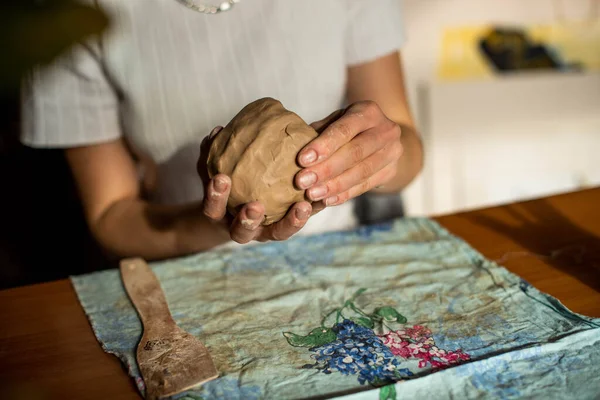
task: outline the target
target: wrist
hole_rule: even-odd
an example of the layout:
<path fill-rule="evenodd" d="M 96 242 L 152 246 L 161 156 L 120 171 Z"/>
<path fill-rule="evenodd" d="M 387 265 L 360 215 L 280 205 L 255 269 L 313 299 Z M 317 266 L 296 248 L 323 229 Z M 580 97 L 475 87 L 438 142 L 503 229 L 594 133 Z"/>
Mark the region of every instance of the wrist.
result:
<path fill-rule="evenodd" d="M 227 226 L 223 223 L 215 223 L 204 215 L 201 202 L 184 207 L 178 215 L 175 227 L 175 235 L 176 247 L 181 254 L 191 254 L 209 250 L 215 247 L 226 243 L 230 241 L 229 232 Z"/>
<path fill-rule="evenodd" d="M 403 149 L 403 153 L 397 163 L 397 171 L 395 176 L 387 182 L 384 182 L 371 190 L 372 193 L 381 194 L 386 194 L 397 193 L 401 191 L 406 187 L 416 178 L 423 168 L 423 151 L 422 144 L 419 133 L 413 126 L 404 124 L 398 123 L 402 131 L 400 139 Z"/>

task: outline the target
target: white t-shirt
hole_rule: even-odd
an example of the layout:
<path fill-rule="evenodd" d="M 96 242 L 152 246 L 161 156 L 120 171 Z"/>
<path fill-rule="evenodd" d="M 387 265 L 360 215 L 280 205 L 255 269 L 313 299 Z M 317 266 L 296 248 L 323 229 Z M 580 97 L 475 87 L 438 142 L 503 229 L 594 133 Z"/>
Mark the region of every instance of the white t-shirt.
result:
<path fill-rule="evenodd" d="M 32 73 L 25 82 L 23 90 L 23 143 L 35 147 L 71 147 L 104 142 L 123 136 L 134 146 L 150 155 L 158 165 L 158 189 L 154 201 L 167 204 L 183 203 L 202 199 L 202 185 L 195 168 L 201 140 L 216 125 L 225 125 L 243 106 L 261 97 L 274 97 L 309 123 L 322 118 L 345 104 L 346 67 L 369 61 L 399 49 L 404 39 L 400 0 L 242 0 L 230 10 L 216 15 L 205 15 L 189 9 L 175 0 L 96 0 L 112 19 L 109 31 L 101 38 L 88 41 L 61 56 L 52 66 Z M 310 219 L 302 234 L 352 228 L 356 223 L 352 202 L 341 206 L 329 208 Z"/>

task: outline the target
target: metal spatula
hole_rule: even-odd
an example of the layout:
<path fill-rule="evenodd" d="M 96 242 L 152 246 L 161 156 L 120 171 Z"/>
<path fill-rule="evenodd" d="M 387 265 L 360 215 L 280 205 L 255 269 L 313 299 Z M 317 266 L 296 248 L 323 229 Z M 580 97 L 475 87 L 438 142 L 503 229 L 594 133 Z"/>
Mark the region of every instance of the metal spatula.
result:
<path fill-rule="evenodd" d="M 158 280 L 145 261 L 139 258 L 123 259 L 120 264 L 121 275 L 127 292 L 143 323 L 143 334 L 137 348 L 137 360 L 146 388 L 146 399 L 158 399 L 174 395 L 190 389 L 218 377 L 218 373 L 207 349 L 197 338 L 178 327 L 173 319 Z"/>

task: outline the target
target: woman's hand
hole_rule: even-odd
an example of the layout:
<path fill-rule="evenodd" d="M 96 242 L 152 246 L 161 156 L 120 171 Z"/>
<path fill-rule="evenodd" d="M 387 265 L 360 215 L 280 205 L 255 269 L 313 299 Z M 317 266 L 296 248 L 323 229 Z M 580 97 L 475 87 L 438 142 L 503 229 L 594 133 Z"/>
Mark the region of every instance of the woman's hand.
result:
<path fill-rule="evenodd" d="M 370 190 L 384 185 L 394 179 L 397 173 L 398 163 L 404 150 L 400 140 L 402 130 L 398 124 L 388 119 L 376 103 L 368 100 L 354 103 L 344 110 L 338 110 L 324 119 L 310 124 L 321 134 L 300 152 L 298 162 L 304 169 L 297 174 L 295 181 L 297 186 L 307 190 L 307 197 L 313 201 L 323 200 L 326 206 L 333 206 L 341 204 Z"/>
<path fill-rule="evenodd" d="M 260 202 L 252 202 L 244 205 L 238 214 L 233 218 L 228 215 L 226 210 L 228 198 L 231 190 L 231 178 L 220 173 L 209 180 L 206 164 L 209 149 L 213 139 L 223 128 L 219 126 L 213 129 L 212 133 L 202 141 L 200 157 L 197 166 L 197 170 L 203 181 L 205 187 L 203 204 L 202 206 L 204 215 L 215 224 L 215 228 L 228 230 L 230 236 L 233 241 L 243 244 L 254 240 L 263 242 L 273 240 L 279 241 L 288 239 L 299 231 L 305 224 L 313 212 L 313 208 L 309 202 L 300 202 L 293 205 L 283 219 L 269 226 L 262 226 L 261 224 L 264 218 L 265 208 Z"/>

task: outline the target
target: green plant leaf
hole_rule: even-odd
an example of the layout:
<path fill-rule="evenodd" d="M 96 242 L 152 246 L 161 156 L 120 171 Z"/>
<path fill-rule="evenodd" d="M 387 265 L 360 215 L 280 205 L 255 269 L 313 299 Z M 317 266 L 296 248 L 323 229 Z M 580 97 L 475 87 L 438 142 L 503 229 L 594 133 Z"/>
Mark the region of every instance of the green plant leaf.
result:
<path fill-rule="evenodd" d="M 372 319 L 365 317 L 354 317 L 356 318 L 351 318 L 352 321 L 359 325 L 367 328 L 372 329 L 374 328 L 374 323 L 372 320 Z"/>
<path fill-rule="evenodd" d="M 88 5 L 78 0 L 49 0 L 43 1 L 15 0 L 0 4 L 0 48 L 3 64 L 0 70 L 0 88 L 10 88 L 19 84 L 21 77 L 34 67 L 46 65 L 78 43 L 92 36 L 101 34 L 109 28 L 110 22 L 108 14 L 98 7 Z"/>
<path fill-rule="evenodd" d="M 396 391 L 395 386 L 394 384 L 390 384 L 392 385 L 385 386 L 380 389 L 379 395 L 379 399 L 382 400 L 396 400 L 397 395 Z"/>
<path fill-rule="evenodd" d="M 375 310 L 375 315 L 380 317 L 387 322 L 391 322 L 406 323 L 407 319 L 392 307 L 390 306 L 385 306 L 379 308 Z"/>
<path fill-rule="evenodd" d="M 337 337 L 334 331 L 330 328 L 319 327 L 312 330 L 308 335 L 304 336 L 295 334 L 291 332 L 284 332 L 283 334 L 286 339 L 291 346 L 298 347 L 305 347 L 309 348 L 321 346 L 328 343 L 335 341 Z"/>

